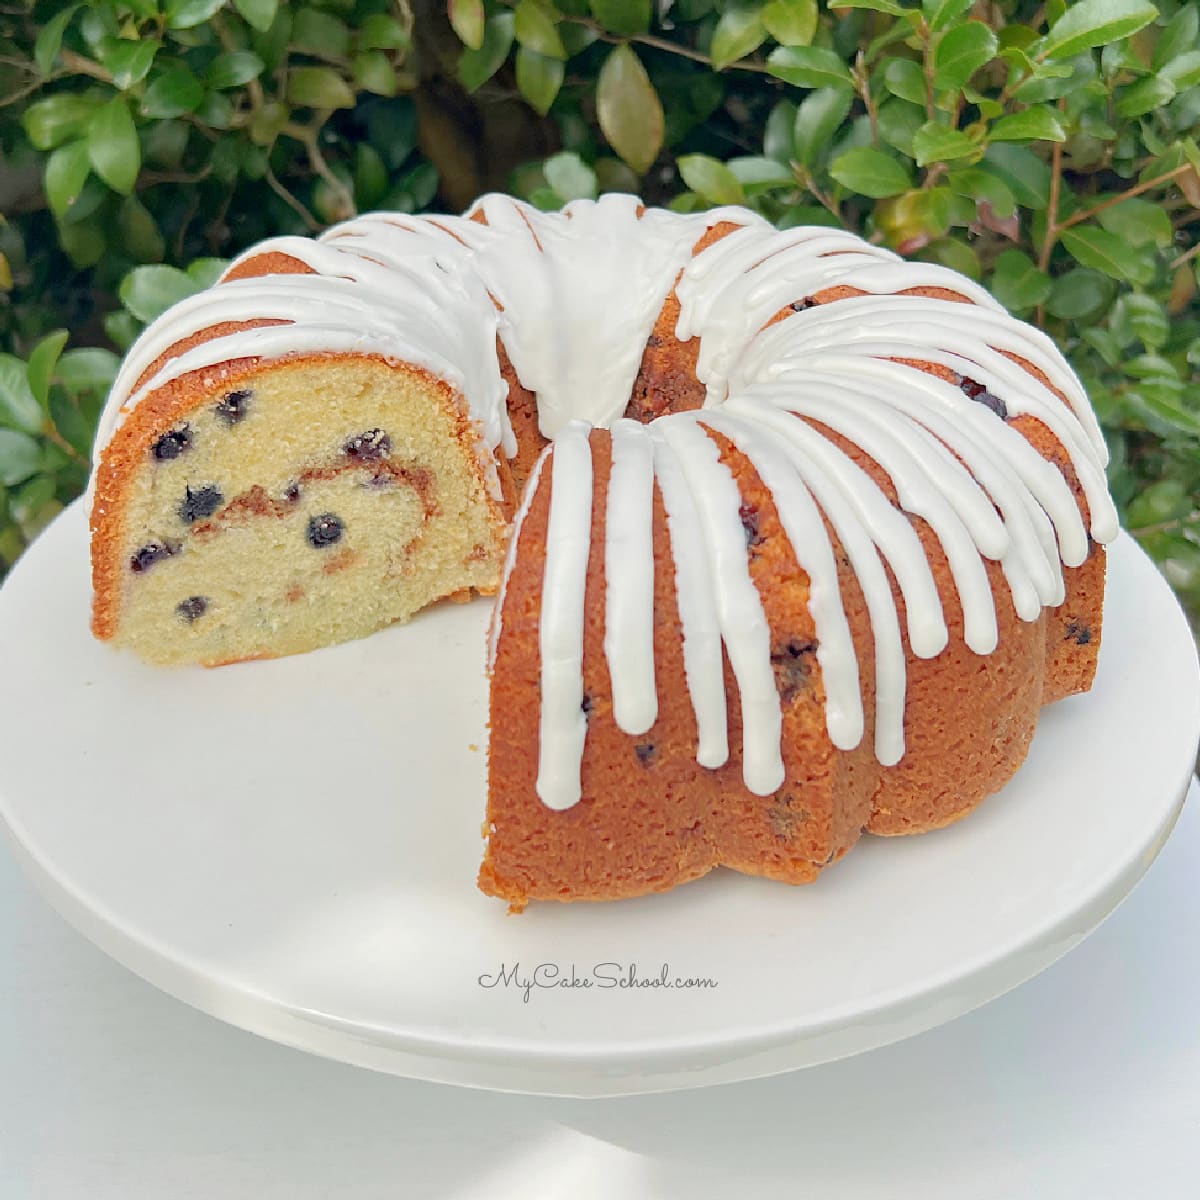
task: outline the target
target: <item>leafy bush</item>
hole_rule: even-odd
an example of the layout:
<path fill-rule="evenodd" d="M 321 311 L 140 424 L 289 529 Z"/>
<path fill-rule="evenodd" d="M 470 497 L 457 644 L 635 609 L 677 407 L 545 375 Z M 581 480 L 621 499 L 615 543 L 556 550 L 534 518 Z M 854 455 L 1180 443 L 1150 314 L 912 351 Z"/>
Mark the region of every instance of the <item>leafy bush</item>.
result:
<path fill-rule="evenodd" d="M 1092 396 L 1112 448 L 1111 484 L 1126 521 L 1194 609 L 1200 608 L 1200 171 L 1200 10 L 1186 0 L 907 0 L 738 0 L 452 0 L 447 6 L 384 0 L 318 0 L 306 6 L 266 0 L 102 0 L 85 6 L 40 3 L 0 23 L 0 212 L 1 328 L 17 353 L 0 359 L 0 558 L 7 561 L 83 483 L 91 425 L 118 351 L 165 305 L 210 280 L 219 260 L 268 233 L 313 230 L 365 208 L 461 207 L 484 188 L 504 187 L 547 209 L 606 190 L 627 190 L 682 210 L 745 202 L 779 225 L 842 224 L 907 256 L 944 263 L 983 282 L 1013 311 L 1043 327 L 1065 349 Z"/>

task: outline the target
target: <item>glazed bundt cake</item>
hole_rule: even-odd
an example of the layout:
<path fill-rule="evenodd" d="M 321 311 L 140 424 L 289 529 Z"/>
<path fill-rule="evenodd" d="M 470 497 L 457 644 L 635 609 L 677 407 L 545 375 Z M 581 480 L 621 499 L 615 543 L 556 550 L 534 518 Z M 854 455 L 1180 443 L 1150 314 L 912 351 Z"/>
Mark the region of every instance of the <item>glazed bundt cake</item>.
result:
<path fill-rule="evenodd" d="M 958 819 L 1009 779 L 1025 757 L 1042 705 L 1090 687 L 1100 640 L 1105 544 L 1119 528 L 1105 482 L 1106 447 L 1082 386 L 1052 343 L 963 276 L 822 227 L 778 231 L 744 208 L 680 215 L 615 194 L 547 215 L 506 197 L 486 196 L 464 217 L 372 214 L 333 228 L 320 239 L 274 238 L 241 256 L 216 286 L 175 306 L 129 352 L 101 422 L 92 497 L 94 632 L 155 662 L 215 664 L 302 651 L 371 632 L 443 597 L 497 592 L 489 641 L 489 790 L 480 888 L 520 909 L 531 899 L 609 899 L 668 889 L 720 866 L 795 883 L 811 881 L 861 836 L 929 831 Z"/>

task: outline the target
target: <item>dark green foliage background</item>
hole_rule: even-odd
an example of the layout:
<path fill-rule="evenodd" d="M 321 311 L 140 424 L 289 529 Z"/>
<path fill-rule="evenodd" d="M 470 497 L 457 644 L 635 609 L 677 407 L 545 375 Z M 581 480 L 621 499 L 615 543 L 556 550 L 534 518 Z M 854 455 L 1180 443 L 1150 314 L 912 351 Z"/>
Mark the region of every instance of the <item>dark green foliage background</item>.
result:
<path fill-rule="evenodd" d="M 70 3 L 0 4 L 0 412 L 0 574 L 85 482 L 94 422 L 120 353 L 157 312 L 213 279 L 226 258 L 270 233 L 313 232 L 362 210 L 460 208 L 485 189 L 507 189 L 546 209 L 606 190 L 627 190 L 681 209 L 746 202 L 778 224 L 837 223 L 916 258 L 943 262 L 984 282 L 1014 312 L 1040 325 L 1063 347 L 1088 388 L 1112 447 L 1111 484 L 1126 521 L 1195 613 L 1200 610 L 1200 96 L 1200 5 L 1180 0 L 906 0 L 740 0 L 454 0 L 449 5 L 387 0 L 137 0 Z"/>

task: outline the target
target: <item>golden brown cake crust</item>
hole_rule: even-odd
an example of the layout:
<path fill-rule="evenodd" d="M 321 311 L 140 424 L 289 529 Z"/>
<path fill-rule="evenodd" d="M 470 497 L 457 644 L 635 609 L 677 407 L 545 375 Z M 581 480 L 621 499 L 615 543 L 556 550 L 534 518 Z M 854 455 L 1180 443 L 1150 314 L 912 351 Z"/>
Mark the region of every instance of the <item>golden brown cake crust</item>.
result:
<path fill-rule="evenodd" d="M 551 490 L 547 468 L 523 528 L 505 600 L 492 686 L 487 845 L 478 886 L 519 910 L 531 899 L 608 899 L 666 890 L 721 865 L 787 882 L 809 882 L 850 848 L 863 830 L 886 835 L 926 832 L 954 823 L 1007 782 L 1026 758 L 1042 705 L 1089 688 L 1100 642 L 1105 551 L 1094 543 L 1084 565 L 1065 569 L 1066 599 L 1031 622 L 1018 619 L 999 563 L 986 564 L 997 608 L 999 648 L 984 657 L 966 647 L 961 606 L 940 541 L 924 520 L 909 516 L 931 565 L 949 631 L 949 645 L 934 659 L 918 659 L 908 646 L 902 594 L 888 571 L 907 655 L 906 754 L 896 766 L 881 767 L 866 738 L 848 754 L 834 749 L 824 727 L 824 698 L 804 577 L 780 528 L 772 499 L 746 459 L 721 436 L 710 432 L 757 523 L 748 561 L 771 627 L 777 676 L 788 666 L 804 680 L 797 694 L 778 678 L 784 717 L 782 742 L 787 780 L 773 797 L 755 797 L 741 782 L 740 748 L 715 772 L 695 764 L 696 731 L 683 675 L 681 641 L 670 552 L 661 499 L 655 492 L 655 663 L 660 701 L 659 721 L 637 740 L 616 728 L 603 649 L 603 513 L 610 459 L 608 434 L 595 432 L 592 548 L 585 604 L 584 675 L 589 720 L 582 767 L 583 800 L 564 812 L 551 811 L 536 796 L 538 740 L 529 705 L 539 688 L 538 627 L 541 573 Z M 640 421 L 703 406 L 704 389 L 695 376 L 698 342 L 674 337 L 680 304 L 672 293 L 654 325 L 625 415 Z M 861 665 L 868 730 L 874 707 L 870 622 L 858 584 L 831 529 L 844 603 Z M 1063 446 L 1040 421 L 1020 415 L 1009 423 L 1062 472 L 1087 521 L 1087 502 Z M 818 422 L 808 421 L 867 472 L 895 505 L 898 501 L 888 474 L 859 448 Z M 839 285 L 796 300 L 823 305 L 864 293 Z M 729 729 L 741 728 L 738 689 L 726 662 Z M 922 287 L 910 294 L 968 304 L 971 300 L 948 289 Z M 935 363 L 899 360 L 954 382 L 960 378 Z M 1053 391 L 1050 381 L 1028 361 L 1008 355 Z M 525 393 L 519 405 L 537 421 L 533 398 Z M 731 231 L 717 226 L 696 249 Z"/>

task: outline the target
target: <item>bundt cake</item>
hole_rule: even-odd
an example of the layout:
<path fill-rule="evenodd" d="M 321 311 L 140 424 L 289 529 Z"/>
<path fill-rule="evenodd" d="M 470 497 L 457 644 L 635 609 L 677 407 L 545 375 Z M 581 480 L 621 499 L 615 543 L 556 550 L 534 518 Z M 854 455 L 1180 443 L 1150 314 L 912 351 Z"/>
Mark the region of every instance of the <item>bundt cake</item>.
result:
<path fill-rule="evenodd" d="M 509 197 L 485 196 L 465 217 L 372 214 L 333 228 L 318 240 L 276 237 L 240 256 L 216 285 L 165 312 L 130 350 L 102 416 L 92 485 L 93 631 L 157 663 L 212 665 L 301 651 L 368 633 L 443 598 L 497 592 L 487 653 L 490 682 L 489 789 L 480 888 L 520 909 L 531 899 L 610 899 L 669 889 L 721 865 L 793 883 L 811 881 L 861 835 L 927 832 L 953 822 L 1006 782 L 1024 760 L 1042 705 L 1090 687 L 1100 640 L 1106 543 L 1119 529 L 1104 477 L 1106 446 L 1081 384 L 1046 335 L 1012 317 L 973 281 L 825 227 L 777 230 L 745 208 L 679 215 L 613 194 L 547 215 Z"/>

